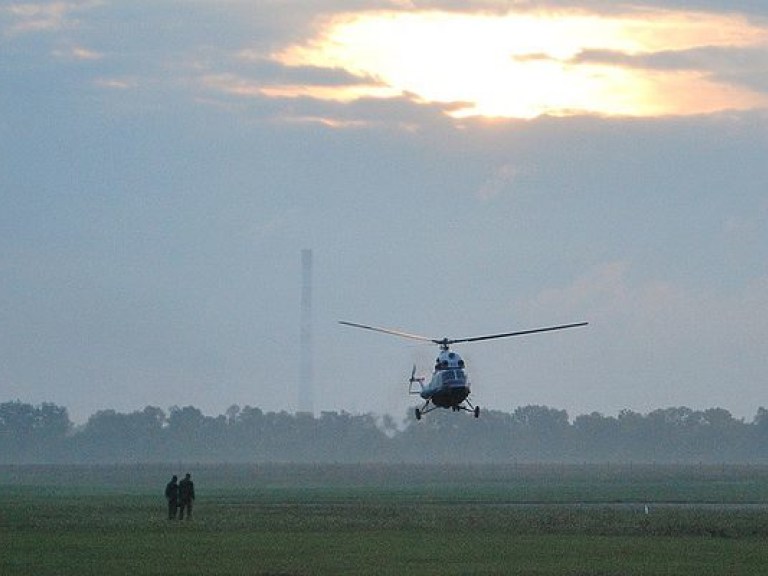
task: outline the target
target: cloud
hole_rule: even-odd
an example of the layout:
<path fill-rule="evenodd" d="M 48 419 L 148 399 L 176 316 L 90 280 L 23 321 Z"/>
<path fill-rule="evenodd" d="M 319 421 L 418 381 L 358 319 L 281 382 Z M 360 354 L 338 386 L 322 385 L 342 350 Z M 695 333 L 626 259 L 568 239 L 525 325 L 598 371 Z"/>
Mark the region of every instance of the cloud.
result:
<path fill-rule="evenodd" d="M 52 54 L 55 58 L 64 61 L 97 61 L 104 58 L 104 54 L 95 51 L 81 46 L 69 46 L 71 47 L 55 49 Z"/>
<path fill-rule="evenodd" d="M 206 0 L 179 4 L 109 4 L 87 0 L 19 3 L 2 9 L 6 32 L 68 32 L 47 35 L 52 43 L 40 53 L 61 63 L 103 60 L 109 55 L 110 67 L 98 70 L 86 85 L 105 87 L 104 78 L 135 78 L 155 92 L 170 90 L 190 101 L 242 111 L 247 100 L 269 100 L 285 103 L 285 108 L 339 104 L 351 106 L 359 101 L 394 99 L 436 109 L 458 122 L 471 116 L 531 118 L 540 115 L 637 115 L 692 114 L 767 106 L 765 50 L 751 44 L 765 40 L 768 28 L 734 13 L 678 11 L 595 2 L 572 7 L 568 3 L 492 2 L 392 2 L 385 5 L 376 2 L 290 3 L 290 9 L 278 10 L 275 5 L 234 0 L 218 5 Z M 329 125 L 356 126 L 355 118 L 338 119 L 302 112 L 294 118 L 328 118 Z M 337 34 L 335 52 L 329 55 L 326 42 Z M 126 34 L 107 34 L 117 21 Z M 365 51 L 374 60 L 361 63 L 355 59 Z M 395 74 L 386 62 L 388 58 L 402 70 Z M 374 32 L 381 27 L 386 32 L 379 43 Z M 527 38 L 526 42 L 509 44 L 511 38 Z M 710 45 L 699 45 L 703 36 Z"/>
<path fill-rule="evenodd" d="M 758 343 L 768 340 L 768 276 L 760 276 L 732 291 L 719 291 L 712 285 L 689 286 L 664 278 L 644 278 L 629 261 L 614 261 L 597 265 L 566 286 L 542 291 L 529 305 L 532 314 L 545 314 L 554 310 L 567 310 L 590 321 L 588 332 L 574 345 L 584 357 L 594 354 L 585 363 L 591 371 L 591 379 L 582 377 L 574 405 L 587 406 L 606 401 L 615 405 L 643 409 L 667 405 L 726 406 L 743 415 L 749 414 L 757 403 L 763 403 L 761 368 L 764 364 Z M 581 342 L 593 340 L 588 348 Z"/>
<path fill-rule="evenodd" d="M 112 90 L 130 90 L 138 87 L 139 83 L 135 78 L 130 78 L 106 77 L 104 78 L 98 78 L 94 80 L 94 84 L 99 87 Z"/>
<path fill-rule="evenodd" d="M 375 80 L 369 77 L 362 77 L 342 69 L 331 69 L 313 66 L 286 67 L 276 62 L 260 52 L 250 49 L 245 49 L 236 53 L 234 59 L 231 63 L 232 68 L 253 78 L 257 78 L 259 82 L 269 85 L 291 84 L 295 85 L 300 84 L 330 86 L 348 86 L 356 84 L 376 84 Z M 241 63 L 245 63 L 244 67 Z"/>
<path fill-rule="evenodd" d="M 345 70 L 355 76 L 374 78 L 399 92 L 413 94 L 426 102 L 469 104 L 450 113 L 455 117 L 477 116 L 529 118 L 545 114 L 566 115 L 585 113 L 637 116 L 711 113 L 723 109 L 747 109 L 768 106 L 768 96 L 749 89 L 748 85 L 728 82 L 729 76 L 718 75 L 704 53 L 695 57 L 694 50 L 719 48 L 764 50 L 768 45 L 768 27 L 748 22 L 742 15 L 628 8 L 608 15 L 579 9 L 551 12 L 544 9 L 472 14 L 440 11 L 364 12 L 341 14 L 325 20 L 313 36 L 274 53 L 273 59 L 286 67 L 309 67 Z M 334 93 L 321 85 L 314 95 L 322 99 L 334 99 Z M 311 82 L 304 88 L 306 95 L 312 92 Z M 760 73 L 759 63 L 748 70 Z M 339 99 L 349 97 L 339 91 Z"/>
<path fill-rule="evenodd" d="M 710 286 L 687 286 L 682 283 L 662 278 L 644 278 L 628 261 L 615 261 L 596 265 L 580 276 L 568 287 L 543 290 L 530 305 L 537 310 L 563 309 L 579 310 L 610 340 L 637 349 L 655 350 L 653 355 L 666 358 L 675 353 L 693 353 L 701 362 L 710 355 L 731 357 L 740 349 L 746 351 L 753 348 L 753 342 L 764 342 L 768 337 L 768 276 L 758 276 L 731 292 L 721 292 Z"/>
<path fill-rule="evenodd" d="M 84 0 L 79 2 L 38 2 L 16 3 L 0 8 L 0 15 L 4 15 L 5 19 L 9 21 L 5 28 L 5 33 L 12 36 L 23 34 L 47 32 L 52 32 L 76 27 L 79 23 L 76 14 L 101 6 L 103 2 L 96 0 Z"/>
<path fill-rule="evenodd" d="M 762 92 L 768 92 L 768 41 L 762 47 L 730 47 L 708 46 L 693 48 L 685 50 L 669 50 L 639 54 L 633 54 L 619 51 L 591 49 L 583 50 L 572 59 L 573 63 L 619 66 L 669 72 L 682 71 L 703 71 L 716 80 L 726 84 L 737 84 Z"/>
<path fill-rule="evenodd" d="M 521 171 L 520 167 L 513 163 L 506 163 L 496 169 L 494 173 L 480 188 L 477 192 L 477 197 L 486 201 L 496 197 L 510 188 L 518 177 Z"/>

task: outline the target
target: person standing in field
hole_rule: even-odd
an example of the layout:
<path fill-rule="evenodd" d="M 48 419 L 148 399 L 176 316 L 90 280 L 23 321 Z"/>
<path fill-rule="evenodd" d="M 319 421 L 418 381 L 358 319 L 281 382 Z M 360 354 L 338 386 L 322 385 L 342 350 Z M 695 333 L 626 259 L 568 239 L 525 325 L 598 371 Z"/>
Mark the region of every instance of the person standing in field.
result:
<path fill-rule="evenodd" d="M 178 504 L 179 490 L 179 486 L 177 483 L 177 476 L 173 475 L 171 479 L 166 486 L 165 490 L 165 494 L 168 504 L 168 519 L 173 521 L 176 517 Z"/>
<path fill-rule="evenodd" d="M 195 498 L 194 485 L 189 473 L 187 473 L 184 479 L 180 481 L 178 486 L 179 492 L 179 515 L 180 521 L 184 519 L 185 508 L 187 513 L 187 520 L 191 519 L 193 504 Z"/>

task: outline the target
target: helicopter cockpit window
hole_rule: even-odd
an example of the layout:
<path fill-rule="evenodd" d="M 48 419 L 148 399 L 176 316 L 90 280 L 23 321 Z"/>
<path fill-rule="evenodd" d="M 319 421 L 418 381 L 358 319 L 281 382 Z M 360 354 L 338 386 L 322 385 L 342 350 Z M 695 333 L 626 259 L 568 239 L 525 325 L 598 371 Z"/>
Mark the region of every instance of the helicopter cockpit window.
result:
<path fill-rule="evenodd" d="M 442 377 L 442 384 L 455 383 L 459 383 L 464 384 L 466 381 L 466 375 L 463 370 L 459 369 L 460 370 L 447 370 L 443 372 Z"/>

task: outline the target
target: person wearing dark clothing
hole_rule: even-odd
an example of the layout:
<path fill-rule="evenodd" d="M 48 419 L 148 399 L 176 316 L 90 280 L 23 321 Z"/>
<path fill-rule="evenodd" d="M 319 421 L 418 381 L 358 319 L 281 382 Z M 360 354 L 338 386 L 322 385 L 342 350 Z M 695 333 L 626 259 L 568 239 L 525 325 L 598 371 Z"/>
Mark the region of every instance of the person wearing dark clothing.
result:
<path fill-rule="evenodd" d="M 179 486 L 177 483 L 177 476 L 173 475 L 171 481 L 166 485 L 165 494 L 168 504 L 168 519 L 173 520 L 176 518 L 179 494 Z"/>
<path fill-rule="evenodd" d="M 185 509 L 187 512 L 187 520 L 191 519 L 192 514 L 193 502 L 195 498 L 194 485 L 189 473 L 187 473 L 184 479 L 180 481 L 178 486 L 179 498 L 179 516 L 180 520 L 184 520 Z"/>

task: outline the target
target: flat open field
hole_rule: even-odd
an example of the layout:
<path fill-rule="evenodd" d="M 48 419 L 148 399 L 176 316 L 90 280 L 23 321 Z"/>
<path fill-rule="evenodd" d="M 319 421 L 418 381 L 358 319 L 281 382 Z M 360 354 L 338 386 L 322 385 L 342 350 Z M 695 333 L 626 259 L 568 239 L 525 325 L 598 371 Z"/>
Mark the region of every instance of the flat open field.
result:
<path fill-rule="evenodd" d="M 82 466 L 0 467 L 0 574 L 57 574 L 371 574 L 702 575 L 768 574 L 768 467 L 569 466 L 443 466 L 143 465 L 104 467 Z M 171 474 L 193 473 L 197 495 L 193 521 L 168 522 L 162 491 Z"/>

